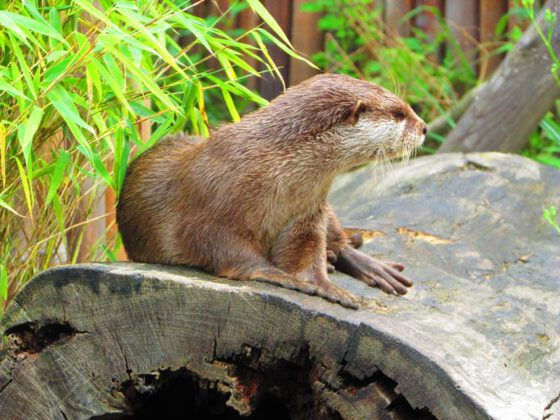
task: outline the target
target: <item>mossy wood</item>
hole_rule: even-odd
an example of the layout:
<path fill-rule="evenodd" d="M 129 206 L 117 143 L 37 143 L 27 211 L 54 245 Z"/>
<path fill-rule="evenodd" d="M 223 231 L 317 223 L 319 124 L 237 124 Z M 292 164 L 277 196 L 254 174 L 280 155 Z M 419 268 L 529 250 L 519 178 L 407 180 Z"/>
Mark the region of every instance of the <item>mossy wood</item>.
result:
<path fill-rule="evenodd" d="M 14 419 L 94 418 L 132 414 L 164 419 L 170 410 L 182 410 L 183 418 L 233 418 L 239 414 L 253 418 L 372 418 L 509 419 L 552 418 L 559 413 L 560 343 L 560 236 L 542 220 L 542 205 L 560 203 L 560 172 L 522 158 L 498 154 L 449 154 L 416 159 L 405 168 L 374 175 L 369 167 L 339 178 L 330 198 L 346 226 L 362 231 L 366 253 L 407 263 L 407 272 L 417 282 L 406 297 L 389 296 L 340 274 L 332 276 L 337 283 L 372 300 L 368 307 L 354 312 L 321 299 L 259 283 L 226 281 L 189 269 L 122 263 L 69 266 L 48 270 L 31 281 L 14 299 L 1 322 L 7 343 L 0 364 L 0 417 Z"/>

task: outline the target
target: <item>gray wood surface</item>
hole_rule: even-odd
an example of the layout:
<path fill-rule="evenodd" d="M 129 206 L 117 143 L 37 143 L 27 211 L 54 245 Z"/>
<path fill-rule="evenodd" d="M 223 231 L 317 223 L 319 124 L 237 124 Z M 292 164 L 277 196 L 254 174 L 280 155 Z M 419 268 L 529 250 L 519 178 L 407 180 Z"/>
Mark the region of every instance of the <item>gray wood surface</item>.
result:
<path fill-rule="evenodd" d="M 69 266 L 48 270 L 31 281 L 10 304 L 2 321 L 9 348 L 0 359 L 0 410 L 3 418 L 82 418 L 131 411 L 140 396 L 155 390 L 175 374 L 190 378 L 201 395 L 222 395 L 221 403 L 243 414 L 260 414 L 259 398 L 274 393 L 295 418 L 325 417 L 370 418 L 519 419 L 553 418 L 558 415 L 560 388 L 560 237 L 542 218 L 543 205 L 560 205 L 560 172 L 517 156 L 489 153 L 437 155 L 414 160 L 406 167 L 377 172 L 367 167 L 338 179 L 330 198 L 344 225 L 363 232 L 365 252 L 378 257 L 402 261 L 416 284 L 405 297 L 389 296 L 340 274 L 332 276 L 337 283 L 372 300 L 367 308 L 355 312 L 316 298 L 264 284 L 226 281 L 184 268 L 122 263 Z"/>

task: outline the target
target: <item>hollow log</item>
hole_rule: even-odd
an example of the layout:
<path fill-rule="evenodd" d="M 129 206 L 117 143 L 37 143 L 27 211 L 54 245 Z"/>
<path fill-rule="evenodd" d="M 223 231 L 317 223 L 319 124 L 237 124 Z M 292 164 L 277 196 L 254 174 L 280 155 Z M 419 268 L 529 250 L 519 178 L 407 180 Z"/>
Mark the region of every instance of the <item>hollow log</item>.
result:
<path fill-rule="evenodd" d="M 86 264 L 48 269 L 29 282 L 8 306 L 1 325 L 6 340 L 0 359 L 0 414 L 5 419 L 94 419 L 133 416 L 137 418 L 224 418 L 463 419 L 548 419 L 559 413 L 560 377 L 560 237 L 542 218 L 542 204 L 560 206 L 560 172 L 520 157 L 496 154 L 454 154 L 423 157 L 384 176 L 366 168 L 339 178 L 330 199 L 348 230 L 362 233 L 364 251 L 378 257 L 405 262 L 415 285 L 405 297 L 386 295 L 340 273 L 331 276 L 336 283 L 371 300 L 356 312 L 311 296 L 261 283 L 226 281 L 191 269 L 128 263 Z"/>

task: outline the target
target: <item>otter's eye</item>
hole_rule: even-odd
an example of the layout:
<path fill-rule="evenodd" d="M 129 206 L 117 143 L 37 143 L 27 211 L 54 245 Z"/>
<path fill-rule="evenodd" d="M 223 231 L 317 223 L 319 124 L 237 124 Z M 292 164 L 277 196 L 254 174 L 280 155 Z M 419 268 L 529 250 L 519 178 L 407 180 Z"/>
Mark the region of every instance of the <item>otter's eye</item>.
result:
<path fill-rule="evenodd" d="M 393 116 L 394 116 L 396 120 L 400 121 L 404 119 L 405 117 L 405 115 L 403 111 L 397 110 L 399 111 L 394 111 Z"/>

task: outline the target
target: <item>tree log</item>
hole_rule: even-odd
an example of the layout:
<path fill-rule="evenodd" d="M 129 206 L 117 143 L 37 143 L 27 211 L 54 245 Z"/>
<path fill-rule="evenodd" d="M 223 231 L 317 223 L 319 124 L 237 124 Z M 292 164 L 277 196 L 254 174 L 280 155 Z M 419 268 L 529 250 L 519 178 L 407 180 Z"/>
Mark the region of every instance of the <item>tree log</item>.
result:
<path fill-rule="evenodd" d="M 470 106 L 474 100 L 479 90 L 483 88 L 486 84 L 482 84 L 473 88 L 463 95 L 461 99 L 452 107 L 446 112 L 428 123 L 428 132 L 440 136 L 446 136 L 453 127 L 452 124 L 460 118 Z"/>
<path fill-rule="evenodd" d="M 560 312 L 560 240 L 555 231 L 542 220 L 542 203 L 560 205 L 560 172 L 523 158 L 496 154 L 449 154 L 421 158 L 383 178 L 372 176 L 370 167 L 340 177 L 332 191 L 331 202 L 350 231 L 362 233 L 365 252 L 383 258 L 404 261 L 416 283 L 406 297 L 390 296 L 338 273 L 331 277 L 340 285 L 372 300 L 368 306 L 356 312 L 321 299 L 261 283 L 228 281 L 186 268 L 127 263 L 73 265 L 46 270 L 27 284 L 8 306 L 1 325 L 7 345 L 0 358 L 0 414 L 7 419 L 52 419 L 105 418 L 129 415 L 145 418 L 168 418 L 178 410 L 186 418 L 309 418 L 378 419 L 538 419 L 558 413 L 560 386 L 560 332 L 557 325 Z"/>
<path fill-rule="evenodd" d="M 528 142 L 529 134 L 536 129 L 541 119 L 553 106 L 555 101 L 560 95 L 560 89 L 551 72 L 553 62 L 544 44 L 532 25 L 524 34 L 519 42 L 507 56 L 490 80 L 478 92 L 472 104 L 467 110 L 439 149 L 439 152 L 463 151 L 461 152 L 490 151 L 519 152 Z M 560 15 L 560 2 L 549 0 L 537 18 L 537 24 L 547 34 L 549 23 L 545 22 L 545 10 L 549 8 Z M 560 18 L 558 18 L 553 28 L 552 45 L 555 53 L 560 56 Z"/>

